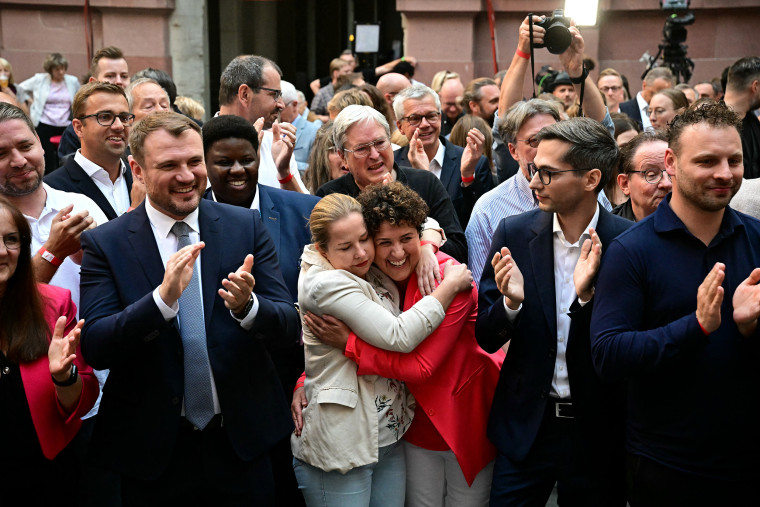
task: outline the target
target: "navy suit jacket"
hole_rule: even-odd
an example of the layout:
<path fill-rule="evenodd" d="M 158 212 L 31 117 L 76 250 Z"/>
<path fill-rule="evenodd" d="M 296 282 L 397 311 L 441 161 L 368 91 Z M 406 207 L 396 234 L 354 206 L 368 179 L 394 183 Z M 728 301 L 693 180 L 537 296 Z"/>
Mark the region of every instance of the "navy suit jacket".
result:
<path fill-rule="evenodd" d="M 68 192 L 72 192 L 82 194 L 93 200 L 100 208 L 109 220 L 115 219 L 118 215 L 105 196 L 90 177 L 75 160 L 73 156 L 66 160 L 63 166 L 47 175 L 44 179 L 45 183 L 56 189 Z M 133 182 L 132 173 L 128 165 L 124 175 L 128 192 L 131 192 L 132 182 Z"/>
<path fill-rule="evenodd" d="M 643 129 L 642 118 L 638 103 L 635 96 L 633 99 L 620 103 L 619 107 L 621 112 L 626 114 L 638 123 L 639 128 Z"/>
<path fill-rule="evenodd" d="M 303 252 L 304 246 L 311 243 L 311 234 L 308 222 L 312 209 L 321 198 L 286 190 L 278 189 L 264 185 L 258 185 L 260 216 L 267 229 L 276 249 L 279 265 L 286 285 L 292 297 L 293 303 L 298 301 L 298 279 L 300 272 L 300 259 Z M 212 199 L 210 187 L 203 196 L 207 199 Z"/>
<path fill-rule="evenodd" d="M 153 299 L 153 291 L 163 280 L 164 268 L 143 203 L 135 210 L 82 235 L 83 257 L 81 273 L 81 316 L 86 320 L 81 339 L 81 348 L 86 361 L 98 369 L 110 369 L 92 439 L 91 453 L 97 462 L 122 474 L 143 479 L 155 479 L 166 469 L 176 443 L 183 397 L 183 348 L 175 319 L 166 322 Z M 292 346 L 300 337 L 299 319 L 277 265 L 275 248 L 267 231 L 254 211 L 201 199 L 199 206 L 200 237 L 206 245 L 201 254 L 201 277 L 209 357 L 223 416 L 223 427 L 235 452 L 243 460 L 253 460 L 290 433 L 292 428 L 287 401 L 267 349 Z M 260 305 L 252 330 L 246 332 L 232 316 L 217 292 L 228 273 L 239 268 L 248 252 L 256 256 L 252 271 L 256 281 L 255 292 Z"/>
<path fill-rule="evenodd" d="M 553 247 L 553 214 L 538 210 L 502 219 L 494 234 L 489 259 L 503 246 L 507 246 L 523 276 L 525 297 L 520 313 L 513 323 L 508 320 L 501 295 L 495 283 L 493 266 L 487 262 L 480 282 L 476 338 L 481 347 L 488 352 L 493 352 L 509 341 L 510 347 L 500 374 L 488 426 L 488 436 L 501 453 L 518 462 L 526 458 L 537 435 L 548 401 L 556 359 L 557 337 Z M 566 357 L 577 430 L 587 452 L 608 456 L 612 451 L 622 467 L 623 445 L 623 395 L 619 386 L 601 384 L 591 362 L 589 331 L 592 302 L 581 307 L 576 303 L 570 308 L 571 324 L 567 345 Z M 602 244 L 602 253 L 611 240 L 633 224 L 600 208 L 597 230 Z M 595 462 L 604 467 L 603 457 Z"/>
<path fill-rule="evenodd" d="M 476 166 L 474 175 L 475 179 L 468 187 L 462 187 L 460 167 L 464 149 L 439 136 L 439 141 L 445 145 L 444 160 L 440 177 L 440 181 L 446 189 L 457 213 L 458 219 L 463 229 L 467 226 L 475 202 L 486 192 L 494 187 L 493 177 L 486 157 L 481 156 Z M 395 162 L 399 167 L 412 168 L 408 158 L 409 145 L 393 152 Z"/>

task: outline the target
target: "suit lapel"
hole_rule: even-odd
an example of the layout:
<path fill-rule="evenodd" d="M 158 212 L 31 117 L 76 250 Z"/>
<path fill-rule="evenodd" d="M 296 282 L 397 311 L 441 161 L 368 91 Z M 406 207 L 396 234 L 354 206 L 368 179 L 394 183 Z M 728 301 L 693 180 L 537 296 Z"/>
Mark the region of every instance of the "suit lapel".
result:
<path fill-rule="evenodd" d="M 74 159 L 72 156 L 66 163 L 66 168 L 72 180 L 79 188 L 79 192 L 91 198 L 99 207 L 104 213 L 109 220 L 116 218 L 117 214 L 101 191 L 94 182 Z"/>
<path fill-rule="evenodd" d="M 529 245 L 533 275 L 546 321 L 552 338 L 556 340 L 557 329 L 556 302 L 554 272 L 553 231 L 552 233 L 553 213 L 542 212 L 531 226 L 532 230 L 535 234 L 534 238 L 530 240 Z"/>
<path fill-rule="evenodd" d="M 456 176 L 461 170 L 456 161 L 456 155 L 452 149 L 449 149 L 449 145 L 444 138 L 440 138 L 440 142 L 443 144 L 445 149 L 442 170 L 440 180 L 449 193 L 449 195 L 457 195 L 452 192 L 451 186 L 455 190 L 458 184 Z"/>
<path fill-rule="evenodd" d="M 218 276 L 221 263 L 222 243 L 220 218 L 213 205 L 206 199 L 201 199 L 199 207 L 199 223 L 201 240 L 205 242 L 205 246 L 201 253 L 201 284 L 206 327 L 209 324 L 215 300 L 219 280 Z"/>
<path fill-rule="evenodd" d="M 264 186 L 258 186 L 260 215 L 275 245 L 277 253 L 281 251 L 280 244 L 280 213 L 274 209 L 274 205 L 268 193 L 264 188 Z"/>
<path fill-rule="evenodd" d="M 132 256 L 142 268 L 147 279 L 149 287 L 156 287 L 161 284 L 165 270 L 156 242 L 154 234 L 145 210 L 145 205 L 144 203 L 123 218 L 129 220 L 128 229 L 129 233 L 128 240 L 133 250 Z"/>

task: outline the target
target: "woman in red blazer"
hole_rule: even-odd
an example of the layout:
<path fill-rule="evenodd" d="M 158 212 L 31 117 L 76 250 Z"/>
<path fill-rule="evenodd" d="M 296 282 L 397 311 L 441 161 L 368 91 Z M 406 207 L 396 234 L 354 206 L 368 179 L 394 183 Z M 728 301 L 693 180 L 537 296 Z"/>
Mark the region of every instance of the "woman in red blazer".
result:
<path fill-rule="evenodd" d="M 26 218 L 7 200 L 0 196 L 0 436 L 3 450 L 0 462 L 0 496 L 2 503 L 31 505 L 59 503 L 62 498 L 76 499 L 76 463 L 73 455 L 66 448 L 81 426 L 81 418 L 93 406 L 98 394 L 98 381 L 82 359 L 78 348 L 80 329 L 84 321 L 76 322 L 76 309 L 68 290 L 35 283 L 31 263 L 31 233 Z"/>
<path fill-rule="evenodd" d="M 352 334 L 331 344 L 345 349 L 345 355 L 359 364 L 357 374 L 375 374 L 403 380 L 417 401 L 413 423 L 405 435 L 407 476 L 406 505 L 488 505 L 495 448 L 486 437 L 486 427 L 504 353 L 487 354 L 478 345 L 474 336 L 474 326 L 477 315 L 477 290 L 474 286 L 471 292 L 460 292 L 449 308 L 442 324 L 413 351 L 407 354 L 387 351 L 368 344 Z M 402 309 L 407 310 L 421 298 L 415 271 L 420 258 L 420 242 L 419 231 L 428 209 L 417 194 L 400 183 L 367 188 L 358 198 L 363 207 L 366 226 L 375 243 L 375 264 L 398 284 L 402 300 Z M 442 274 L 444 264 L 452 258 L 438 251 L 436 255 Z M 319 329 L 325 323 L 307 315 L 306 323 Z"/>

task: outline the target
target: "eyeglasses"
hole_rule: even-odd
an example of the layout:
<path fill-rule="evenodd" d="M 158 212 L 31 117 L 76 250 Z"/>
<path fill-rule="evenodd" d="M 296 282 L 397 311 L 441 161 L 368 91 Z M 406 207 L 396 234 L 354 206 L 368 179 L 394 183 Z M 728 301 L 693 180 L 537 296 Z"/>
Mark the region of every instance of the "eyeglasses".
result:
<path fill-rule="evenodd" d="M 631 173 L 637 173 L 642 174 L 646 182 L 652 184 L 658 184 L 662 179 L 664 175 L 668 175 L 668 179 L 671 179 L 669 175 L 666 170 L 646 170 L 644 171 L 628 171 Z"/>
<path fill-rule="evenodd" d="M 539 144 L 539 140 L 534 136 L 527 139 L 516 139 L 517 141 L 524 142 L 533 148 L 537 148 Z"/>
<path fill-rule="evenodd" d="M 613 92 L 617 92 L 621 90 L 623 86 L 604 86 L 599 88 L 599 90 L 603 93 Z"/>
<path fill-rule="evenodd" d="M 105 111 L 79 117 L 78 119 L 83 120 L 87 118 L 94 117 L 101 126 L 108 127 L 112 126 L 117 117 L 124 126 L 130 126 L 135 118 L 135 115 L 130 113 L 122 113 L 116 114 Z"/>
<path fill-rule="evenodd" d="M 441 113 L 438 111 L 435 111 L 422 115 L 413 114 L 402 118 L 398 121 L 406 121 L 412 126 L 417 126 L 421 124 L 423 118 L 426 119 L 429 124 L 434 124 L 439 122 Z"/>
<path fill-rule="evenodd" d="M 264 87 L 258 87 L 259 90 L 265 90 L 273 93 L 273 98 L 275 101 L 281 98 L 282 96 L 282 92 L 281 90 Z"/>
<path fill-rule="evenodd" d="M 357 146 L 353 150 L 344 148 L 343 151 L 353 153 L 356 158 L 365 158 L 369 156 L 371 152 L 371 148 L 374 146 L 377 152 L 382 152 L 386 150 L 390 147 L 390 141 L 387 137 L 382 139 L 379 139 L 369 143 Z"/>
<path fill-rule="evenodd" d="M 533 163 L 528 163 L 527 165 L 531 179 L 533 178 L 536 173 L 538 173 L 541 183 L 548 186 L 551 182 L 552 175 L 559 173 L 572 172 L 578 172 L 587 171 L 591 169 L 580 169 L 558 170 L 551 170 L 539 168 Z"/>
<path fill-rule="evenodd" d="M 0 237 L 5 246 L 6 250 L 18 250 L 21 245 L 21 239 L 19 233 L 13 233 L 8 235 Z"/>

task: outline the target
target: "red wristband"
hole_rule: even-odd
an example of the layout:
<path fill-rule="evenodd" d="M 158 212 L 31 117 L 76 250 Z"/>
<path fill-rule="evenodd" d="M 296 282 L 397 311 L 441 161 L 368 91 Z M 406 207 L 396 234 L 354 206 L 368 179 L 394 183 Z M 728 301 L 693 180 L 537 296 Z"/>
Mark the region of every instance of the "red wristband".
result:
<path fill-rule="evenodd" d="M 522 51 L 518 48 L 517 50 L 516 48 L 515 54 L 520 57 L 526 59 L 530 59 L 530 55 Z"/>
<path fill-rule="evenodd" d="M 53 265 L 59 267 L 63 263 L 63 259 L 58 258 L 53 254 L 47 250 L 43 246 L 39 249 L 38 253 L 39 253 L 41 257 Z"/>
<path fill-rule="evenodd" d="M 431 241 L 427 240 L 423 240 L 419 242 L 421 246 L 427 245 L 431 245 L 433 247 L 434 251 L 434 253 L 437 253 L 439 250 L 439 246 L 435 243 Z"/>
<path fill-rule="evenodd" d="M 470 183 L 474 181 L 475 179 L 474 173 L 472 176 L 468 177 L 462 177 L 461 180 L 464 183 Z"/>
<path fill-rule="evenodd" d="M 710 334 L 703 326 L 699 321 L 697 318 L 697 322 L 700 328 L 704 334 L 705 336 L 709 336 Z"/>
<path fill-rule="evenodd" d="M 282 179 L 279 179 L 278 177 L 278 182 L 281 184 L 285 184 L 289 182 L 293 179 L 294 175 L 293 173 L 290 173 L 288 176 Z"/>

